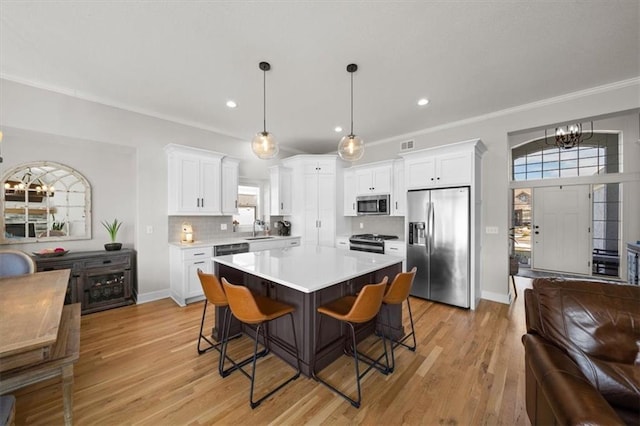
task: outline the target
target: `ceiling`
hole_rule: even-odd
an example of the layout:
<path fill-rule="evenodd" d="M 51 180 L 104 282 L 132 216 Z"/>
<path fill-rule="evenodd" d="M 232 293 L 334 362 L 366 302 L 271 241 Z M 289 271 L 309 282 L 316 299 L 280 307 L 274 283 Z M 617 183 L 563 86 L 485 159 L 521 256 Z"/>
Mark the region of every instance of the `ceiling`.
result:
<path fill-rule="evenodd" d="M 335 152 L 339 138 L 350 130 L 350 77 L 346 65 L 354 62 L 360 67 L 354 75 L 354 132 L 370 143 L 552 97 L 640 76 L 640 4 L 637 0 L 567 1 L 425 1 L 421 2 L 291 1 L 170 1 L 0 1 L 0 77 L 211 130 L 249 141 L 263 125 L 263 74 L 257 63 L 268 60 L 273 68 L 266 74 L 267 128 L 285 150 L 317 154 Z M 431 103 L 419 108 L 416 101 L 425 96 Z M 231 98 L 239 107 L 230 109 L 224 105 Z M 338 124 L 346 130 L 340 134 L 333 130 Z"/>

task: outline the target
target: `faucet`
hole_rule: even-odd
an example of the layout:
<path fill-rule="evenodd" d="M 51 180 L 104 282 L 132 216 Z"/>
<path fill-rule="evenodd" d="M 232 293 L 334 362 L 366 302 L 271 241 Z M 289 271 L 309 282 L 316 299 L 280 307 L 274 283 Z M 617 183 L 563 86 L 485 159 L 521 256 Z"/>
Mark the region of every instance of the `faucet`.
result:
<path fill-rule="evenodd" d="M 255 237 L 256 237 L 256 225 L 260 226 L 264 226 L 264 221 L 257 219 L 256 219 L 253 224 L 253 232 L 252 236 Z"/>

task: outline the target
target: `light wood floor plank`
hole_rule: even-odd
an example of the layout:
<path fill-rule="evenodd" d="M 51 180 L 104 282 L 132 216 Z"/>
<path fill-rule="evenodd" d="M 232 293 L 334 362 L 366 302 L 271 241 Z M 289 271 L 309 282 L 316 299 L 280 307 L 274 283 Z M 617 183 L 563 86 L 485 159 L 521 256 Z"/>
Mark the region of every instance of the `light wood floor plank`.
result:
<path fill-rule="evenodd" d="M 358 410 L 314 380 L 301 377 L 270 398 L 254 411 L 248 405 L 249 380 L 237 372 L 223 380 L 217 373 L 218 352 L 213 351 L 200 356 L 195 349 L 203 303 L 197 303 L 181 308 L 169 299 L 82 316 L 80 359 L 74 371 L 74 422 L 78 425 L 147 425 L 154 426 L 226 424 L 270 425 L 354 425 L 470 425 L 529 425 L 524 402 L 524 351 L 520 340 L 525 328 L 522 295 L 511 306 L 482 300 L 475 312 L 417 299 L 411 299 L 419 346 L 415 352 L 396 348 L 396 371 L 387 377 L 373 370 L 362 381 L 363 406 Z M 62 397 L 59 380 L 55 379 L 16 391 L 16 425 L 55 425 L 63 423 Z M 262 392 L 293 371 L 276 357 L 269 356 L 259 361 L 256 392 Z M 354 395 L 356 391 L 351 358 L 343 357 L 322 372 L 322 376 Z M 231 354 L 239 359 L 252 351 L 252 341 L 244 336 L 230 343 Z M 371 354 L 382 349 L 373 337 L 362 344 L 361 349 Z M 517 278 L 518 293 L 531 284 L 528 279 Z M 406 304 L 403 310 L 405 325 L 409 325 Z M 214 315 L 207 315 L 207 323 L 210 328 Z"/>

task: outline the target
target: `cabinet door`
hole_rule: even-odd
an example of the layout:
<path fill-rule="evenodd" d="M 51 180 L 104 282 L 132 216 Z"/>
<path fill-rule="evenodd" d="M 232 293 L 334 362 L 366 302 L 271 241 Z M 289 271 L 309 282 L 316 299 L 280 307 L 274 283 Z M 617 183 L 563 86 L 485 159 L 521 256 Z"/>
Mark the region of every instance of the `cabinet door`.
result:
<path fill-rule="evenodd" d="M 373 188 L 372 179 L 372 174 L 370 169 L 366 169 L 364 170 L 357 170 L 355 173 L 356 191 L 356 195 L 368 195 L 372 193 Z"/>
<path fill-rule="evenodd" d="M 304 223 L 303 244 L 318 245 L 318 240 L 318 178 L 317 174 L 304 174 Z"/>
<path fill-rule="evenodd" d="M 212 273 L 212 261 L 208 259 L 195 260 L 185 261 L 184 271 L 185 275 L 184 280 L 186 293 L 185 298 L 189 298 L 204 295 L 199 278 L 197 274 L 197 270 L 200 269 L 204 272 L 208 273 Z"/>
<path fill-rule="evenodd" d="M 352 171 L 346 171 L 343 176 L 344 196 L 344 216 L 356 216 L 356 194 L 355 173 Z"/>
<path fill-rule="evenodd" d="M 292 210 L 292 171 L 289 169 L 281 167 L 275 167 L 270 170 L 270 184 L 271 206 L 271 215 L 290 215 Z"/>
<path fill-rule="evenodd" d="M 200 160 L 200 207 L 199 211 L 202 213 L 220 214 L 221 210 L 221 173 L 220 169 L 221 165 L 219 160 Z"/>
<path fill-rule="evenodd" d="M 318 176 L 317 196 L 319 228 L 318 239 L 318 245 L 329 247 L 334 247 L 335 233 L 335 175 L 318 175 Z"/>
<path fill-rule="evenodd" d="M 345 250 L 349 250 L 350 248 L 349 238 L 347 237 L 336 237 L 336 248 Z"/>
<path fill-rule="evenodd" d="M 405 169 L 406 185 L 408 189 L 417 188 L 423 188 L 433 186 L 435 181 L 435 161 L 434 157 L 426 157 L 428 158 L 414 159 L 405 161 Z"/>
<path fill-rule="evenodd" d="M 238 173 L 239 165 L 236 161 L 223 159 L 222 162 L 222 197 L 221 201 L 222 205 L 222 213 L 228 215 L 237 214 L 238 192 Z"/>
<path fill-rule="evenodd" d="M 399 160 L 394 163 L 393 168 L 394 174 L 393 179 L 392 204 L 391 214 L 395 216 L 404 216 L 406 212 L 406 189 L 405 182 L 404 161 Z"/>
<path fill-rule="evenodd" d="M 176 161 L 175 167 L 176 167 L 178 183 L 177 186 L 177 200 L 176 211 L 183 213 L 198 212 L 200 203 L 200 186 L 199 163 L 197 159 L 190 157 L 177 157 L 172 161 Z"/>
<path fill-rule="evenodd" d="M 472 153 L 468 152 L 462 152 L 439 156 L 436 159 L 436 180 L 438 185 L 446 185 L 471 184 L 472 174 Z"/>
<path fill-rule="evenodd" d="M 392 190 L 392 166 L 383 166 L 371 169 L 371 174 L 373 193 L 380 194 L 390 194 Z"/>
<path fill-rule="evenodd" d="M 293 318 L 295 326 L 295 335 L 299 349 L 302 345 L 303 328 L 306 319 L 302 316 L 304 305 L 304 293 L 275 283 L 269 283 L 269 297 L 294 307 Z M 294 333 L 291 324 L 291 318 L 287 315 L 269 323 L 269 327 L 270 337 L 277 339 L 292 348 L 295 348 Z"/>

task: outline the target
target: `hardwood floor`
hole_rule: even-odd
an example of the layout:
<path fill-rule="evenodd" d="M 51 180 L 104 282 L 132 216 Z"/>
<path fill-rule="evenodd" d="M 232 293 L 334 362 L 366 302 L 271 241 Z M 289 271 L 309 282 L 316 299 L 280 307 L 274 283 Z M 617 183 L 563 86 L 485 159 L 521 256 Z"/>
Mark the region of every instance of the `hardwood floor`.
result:
<path fill-rule="evenodd" d="M 475 312 L 412 298 L 418 345 L 416 353 L 401 348 L 396 349 L 396 372 L 386 377 L 373 370 L 362 381 L 363 405 L 357 409 L 319 383 L 301 376 L 252 411 L 248 402 L 249 380 L 237 372 L 224 379 L 217 374 L 218 353 L 214 350 L 198 357 L 196 344 L 203 302 L 181 308 L 169 299 L 82 316 L 80 359 L 75 369 L 74 402 L 74 423 L 78 425 L 135 425 L 274 424 L 319 424 L 530 425 L 525 411 L 524 352 L 520 339 L 525 330 L 523 291 L 531 282 L 525 278 L 517 278 L 518 298 L 511 306 L 482 300 Z M 59 380 L 54 379 L 16 391 L 16 425 L 34 424 L 51 425 L 63 423 L 63 407 Z M 258 362 L 258 393 L 292 371 L 287 365 L 272 355 Z M 352 361 L 345 356 L 321 372 L 322 376 L 355 392 Z M 233 354 L 239 357 L 252 351 L 250 339 L 244 337 L 233 341 Z M 369 354 L 382 348 L 370 338 L 359 347 Z"/>

